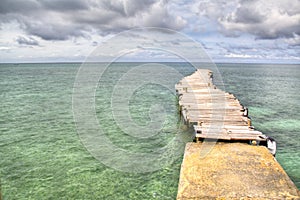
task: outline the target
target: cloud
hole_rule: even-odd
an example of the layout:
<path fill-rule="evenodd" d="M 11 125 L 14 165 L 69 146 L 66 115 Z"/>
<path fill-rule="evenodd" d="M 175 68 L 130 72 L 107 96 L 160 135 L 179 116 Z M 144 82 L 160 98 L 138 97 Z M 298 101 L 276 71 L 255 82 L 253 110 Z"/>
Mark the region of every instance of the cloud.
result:
<path fill-rule="evenodd" d="M 116 12 L 128 17 L 133 16 L 134 16 L 141 11 L 148 10 L 146 9 L 150 7 L 156 2 L 153 0 L 144 1 L 136 0 L 117 0 L 113 1 L 109 0 L 104 0 L 102 1 L 101 2 L 101 7 L 106 9 L 107 10 L 115 11 Z"/>
<path fill-rule="evenodd" d="M 60 12 L 72 11 L 85 10 L 89 9 L 88 1 L 76 0 L 42 0 L 44 1 L 40 1 L 41 5 L 46 9 L 44 10 L 48 10 L 48 9 Z"/>
<path fill-rule="evenodd" d="M 300 4 L 298 0 L 281 0 L 275 1 L 269 0 L 263 1 L 255 0 L 251 1 L 245 0 L 241 0 L 235 11 L 228 14 L 219 18 L 219 23 L 223 26 L 226 31 L 237 31 L 249 33 L 255 35 L 259 39 L 293 38 L 296 35 L 300 35 Z"/>
<path fill-rule="evenodd" d="M 183 28 L 186 24 L 186 22 L 183 18 L 179 16 L 175 16 L 171 15 L 167 8 L 167 5 L 165 1 L 159 1 L 152 6 L 149 12 L 144 15 L 143 16 L 144 23 L 143 24 L 144 26 L 155 27 L 160 27 L 167 28 L 175 30 L 179 30 Z"/>
<path fill-rule="evenodd" d="M 257 58 L 262 56 L 256 55 L 242 54 L 238 54 L 230 53 L 226 55 L 225 56 L 225 57 L 232 58 Z"/>
<path fill-rule="evenodd" d="M 31 22 L 27 21 L 23 21 L 23 26 L 25 31 L 30 35 L 31 35 L 37 36 L 45 40 L 66 40 L 73 36 L 74 37 L 81 37 L 79 36 L 85 37 L 85 30 L 80 28 L 80 25 L 69 23 L 64 24 L 64 22 L 59 22 L 61 21 L 55 22 L 57 23 L 51 22 L 43 23 L 43 21 L 33 21 Z"/>
<path fill-rule="evenodd" d="M 20 55 L 27 56 L 34 56 L 38 59 L 45 58 L 53 59 L 57 56 L 66 59 L 74 59 L 79 51 L 82 58 L 88 54 L 83 50 L 102 45 L 103 41 L 125 30 L 142 27 L 160 27 L 179 31 L 202 43 L 204 47 L 213 58 L 262 59 L 273 59 L 290 55 L 294 59 L 299 57 L 300 39 L 300 0 L 216 0 L 212 1 L 208 0 L 148 0 L 144 1 L 138 0 L 21 0 L 1 0 L 0 7 L 0 44 L 1 58 L 9 57 L 13 60 Z M 188 45 L 181 41 L 176 41 L 169 35 L 163 40 L 156 38 L 160 44 L 169 42 L 179 47 Z M 39 48 L 20 48 L 20 47 L 39 45 Z M 128 36 L 133 42 L 139 39 L 134 36 Z"/>
<path fill-rule="evenodd" d="M 182 29 L 186 23 L 180 16 L 175 16 L 168 10 L 167 1 L 161 0 L 157 1 L 151 0 L 147 1 L 133 0 L 117 0 L 113 1 L 107 0 L 98 1 L 94 0 L 30 0 L 25 1 L 19 0 L 2 0 L 0 10 L 0 23 L 10 23 L 13 21 L 17 21 L 22 29 L 30 36 L 37 36 L 45 40 L 67 40 L 73 37 L 89 37 L 89 34 L 96 32 L 101 35 L 106 35 L 137 27 L 149 26 L 153 26 L 178 30 Z"/>
<path fill-rule="evenodd" d="M 37 46 L 39 45 L 38 41 L 31 37 L 27 38 L 22 36 L 18 36 L 16 40 L 18 44 L 22 45 Z"/>
<path fill-rule="evenodd" d="M 279 0 L 275 1 L 271 0 L 238 0 L 228 1 L 219 0 L 211 2 L 201 2 L 198 7 L 200 14 L 212 20 L 217 20 L 220 30 L 224 35 L 236 37 L 244 33 L 250 34 L 254 35 L 257 39 L 266 39 L 289 38 L 293 38 L 300 35 L 300 4 L 299 0 Z"/>
<path fill-rule="evenodd" d="M 300 46 L 300 35 L 295 34 L 293 38 L 290 38 L 285 40 L 287 44 L 291 45 L 292 46 Z"/>
<path fill-rule="evenodd" d="M 22 0 L 1 0 L 0 13 L 1 15 L 11 13 L 24 13 L 22 14 L 33 12 L 38 9 L 40 9 L 40 5 L 37 1 L 31 0 L 24 1 Z"/>
<path fill-rule="evenodd" d="M 0 50 L 10 50 L 12 48 L 8 47 L 1 47 L 0 45 Z"/>

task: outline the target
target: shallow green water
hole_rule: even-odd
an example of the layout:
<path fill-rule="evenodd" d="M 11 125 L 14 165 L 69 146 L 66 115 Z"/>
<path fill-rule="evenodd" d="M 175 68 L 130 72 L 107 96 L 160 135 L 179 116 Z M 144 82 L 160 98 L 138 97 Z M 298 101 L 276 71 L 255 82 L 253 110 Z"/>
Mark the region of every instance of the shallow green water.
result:
<path fill-rule="evenodd" d="M 242 103 L 249 108 L 249 114 L 255 127 L 266 135 L 274 137 L 277 141 L 278 150 L 276 156 L 277 159 L 292 179 L 299 189 L 300 187 L 300 115 L 300 95 L 299 91 L 300 85 L 300 65 L 287 65 L 239 64 L 224 64 L 219 66 L 225 85 L 226 90 L 235 94 Z"/>
<path fill-rule="evenodd" d="M 72 90 L 79 64 L 0 64 L 0 102 L 1 106 L 0 119 L 0 166 L 1 188 L 4 199 L 176 199 L 176 194 L 183 149 L 178 149 L 180 157 L 174 157 L 173 163 L 157 171 L 145 173 L 131 173 L 118 171 L 106 166 L 90 155 L 79 139 L 73 117 L 72 106 Z M 300 124 L 299 107 L 300 65 L 267 65 L 223 64 L 218 66 L 224 81 L 226 90 L 235 94 L 243 104 L 249 107 L 254 126 L 266 134 L 274 137 L 278 142 L 279 147 L 277 156 L 278 160 L 296 184 L 300 188 L 300 173 L 299 136 Z M 129 105 L 132 118 L 137 124 L 144 125 L 148 123 L 149 118 L 148 113 L 152 103 L 157 101 L 165 107 L 166 119 L 160 133 L 150 139 L 144 139 L 134 138 L 124 133 L 116 123 L 111 112 L 111 94 L 116 83 L 134 65 L 122 63 L 108 69 L 103 75 L 97 87 L 95 102 L 97 117 L 106 135 L 113 143 L 126 150 L 140 152 L 151 152 L 166 145 L 174 136 L 174 132 L 182 134 L 182 143 L 190 139 L 186 131 L 180 126 L 176 106 L 176 98 L 172 92 L 154 84 L 146 85 L 140 88 L 130 100 Z M 192 72 L 192 68 L 184 67 L 180 64 L 172 63 L 173 67 L 185 75 Z"/>

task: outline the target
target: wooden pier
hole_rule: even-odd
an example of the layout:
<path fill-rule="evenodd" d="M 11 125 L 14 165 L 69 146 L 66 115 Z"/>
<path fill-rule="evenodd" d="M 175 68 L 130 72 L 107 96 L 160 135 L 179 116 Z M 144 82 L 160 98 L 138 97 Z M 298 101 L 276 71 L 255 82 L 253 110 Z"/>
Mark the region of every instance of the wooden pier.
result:
<path fill-rule="evenodd" d="M 259 131 L 255 130 L 251 125 L 251 121 L 248 115 L 248 109 L 242 106 L 239 101 L 234 96 L 219 89 L 213 84 L 211 71 L 207 70 L 198 69 L 195 73 L 182 79 L 175 87 L 179 98 L 179 104 L 182 117 L 187 126 L 193 126 L 194 129 L 195 143 L 187 143 L 184 158 L 181 168 L 177 199 L 253 199 L 300 199 L 300 195 L 299 191 L 274 157 L 265 146 L 258 146 L 259 143 L 265 142 L 267 137 Z M 210 149 L 203 157 L 201 152 L 207 143 Z M 221 141 L 221 142 L 210 141 L 211 139 Z"/>
<path fill-rule="evenodd" d="M 251 125 L 251 121 L 248 115 L 248 110 L 240 104 L 239 100 L 235 98 L 233 94 L 227 93 L 219 89 L 213 84 L 212 77 L 212 72 L 208 70 L 198 69 L 195 73 L 182 79 L 175 87 L 179 98 L 179 103 L 180 109 L 183 119 L 187 125 L 193 125 L 195 130 L 195 139 L 200 140 L 206 138 L 228 140 L 246 140 L 258 142 L 266 140 L 266 136 L 259 131 L 255 130 Z"/>

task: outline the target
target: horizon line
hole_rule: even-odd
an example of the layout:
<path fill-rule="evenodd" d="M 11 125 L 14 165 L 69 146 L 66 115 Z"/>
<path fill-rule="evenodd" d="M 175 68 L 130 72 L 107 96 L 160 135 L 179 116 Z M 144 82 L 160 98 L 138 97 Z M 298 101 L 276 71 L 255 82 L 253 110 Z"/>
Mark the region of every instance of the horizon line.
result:
<path fill-rule="evenodd" d="M 179 61 L 116 61 L 112 62 L 98 61 L 93 61 L 95 62 L 89 61 L 82 62 L 80 61 L 59 61 L 53 62 L 55 61 L 51 61 L 39 62 L 41 61 L 33 62 L 28 62 L 24 61 L 26 62 L 0 62 L 0 64 L 74 64 L 93 63 L 187 63 L 189 62 Z M 216 62 L 192 62 L 195 63 L 200 63 L 227 64 L 273 64 L 277 65 L 282 64 L 286 64 L 295 65 L 300 64 L 300 62 L 246 62 L 238 61 L 240 62 L 228 61 L 220 61 Z"/>

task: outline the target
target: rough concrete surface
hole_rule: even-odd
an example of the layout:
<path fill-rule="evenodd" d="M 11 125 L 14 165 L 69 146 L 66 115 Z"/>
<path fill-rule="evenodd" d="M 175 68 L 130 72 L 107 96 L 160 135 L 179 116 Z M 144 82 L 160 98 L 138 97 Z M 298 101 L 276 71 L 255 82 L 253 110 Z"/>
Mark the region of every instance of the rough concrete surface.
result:
<path fill-rule="evenodd" d="M 181 169 L 177 198 L 178 200 L 195 199 L 300 199 L 300 192 L 277 161 L 269 152 L 267 148 L 263 146 L 254 146 L 244 143 L 219 143 L 205 146 L 212 147 L 206 156 L 201 156 L 201 151 L 203 154 L 203 143 L 187 143 L 185 153 Z"/>

